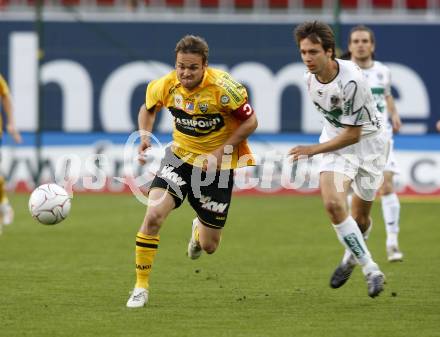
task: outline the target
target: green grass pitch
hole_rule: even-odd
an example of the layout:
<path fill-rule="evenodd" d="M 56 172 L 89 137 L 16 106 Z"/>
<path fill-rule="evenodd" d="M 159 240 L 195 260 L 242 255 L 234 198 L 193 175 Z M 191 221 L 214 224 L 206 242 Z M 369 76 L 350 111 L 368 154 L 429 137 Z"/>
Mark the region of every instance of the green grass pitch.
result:
<path fill-rule="evenodd" d="M 149 304 L 143 309 L 126 309 L 125 304 L 134 282 L 134 245 L 135 235 L 144 215 L 145 207 L 130 195 L 109 195 L 75 194 L 68 220 L 55 226 L 40 225 L 31 218 L 27 209 L 27 195 L 11 195 L 17 219 L 0 237 L 0 336 L 77 337 L 128 337 L 132 336 L 189 337 L 271 337 L 297 336 L 302 337 L 423 337 L 440 336 L 440 253 L 439 202 L 435 200 L 422 202 L 402 201 L 402 214 L 400 243 L 405 256 L 405 262 L 393 264 L 386 262 L 384 229 L 378 204 L 373 208 L 374 228 L 369 241 L 369 248 L 387 276 L 386 290 L 376 299 L 369 298 L 359 267 L 344 287 L 335 291 L 328 286 L 329 278 L 343 251 L 324 212 L 319 197 L 253 197 L 235 196 L 219 250 L 212 256 L 203 255 L 197 262 L 186 258 L 186 247 L 190 234 L 193 212 L 187 204 L 171 214 L 161 232 L 160 248 L 152 272 Z"/>

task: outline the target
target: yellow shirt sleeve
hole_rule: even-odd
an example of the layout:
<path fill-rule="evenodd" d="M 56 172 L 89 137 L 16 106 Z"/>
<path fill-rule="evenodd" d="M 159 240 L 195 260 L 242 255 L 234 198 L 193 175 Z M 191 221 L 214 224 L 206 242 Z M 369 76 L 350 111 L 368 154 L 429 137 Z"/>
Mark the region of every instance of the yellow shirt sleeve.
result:
<path fill-rule="evenodd" d="M 146 98 L 145 102 L 147 110 L 149 110 L 154 107 L 156 106 L 156 110 L 160 109 L 163 105 L 164 103 L 163 94 L 164 90 L 165 82 L 164 78 L 159 78 L 161 79 L 154 80 L 149 83 L 147 87 L 146 94 Z"/>
<path fill-rule="evenodd" d="M 227 72 L 222 78 L 224 80 L 222 93 L 220 98 L 220 102 L 225 110 L 231 112 L 238 109 L 240 107 L 248 101 L 248 95 L 245 87 L 241 84 L 235 81 Z M 232 163 L 232 168 L 235 168 L 249 166 L 255 166 L 256 162 L 251 150 L 246 139 L 239 144 L 234 151 Z M 234 128 L 238 127 L 240 123 L 239 121 L 233 119 Z"/>
<path fill-rule="evenodd" d="M 220 98 L 220 102 L 225 110 L 229 111 L 233 111 L 237 109 L 241 106 L 247 101 L 248 97 L 246 89 L 243 85 L 237 82 L 231 77 L 227 74 L 223 77 L 224 81 L 222 85 L 223 91 L 222 89 L 222 94 Z"/>
<path fill-rule="evenodd" d="M 5 96 L 9 95 L 9 89 L 7 84 L 2 75 L 0 73 L 0 96 L 4 97 Z"/>

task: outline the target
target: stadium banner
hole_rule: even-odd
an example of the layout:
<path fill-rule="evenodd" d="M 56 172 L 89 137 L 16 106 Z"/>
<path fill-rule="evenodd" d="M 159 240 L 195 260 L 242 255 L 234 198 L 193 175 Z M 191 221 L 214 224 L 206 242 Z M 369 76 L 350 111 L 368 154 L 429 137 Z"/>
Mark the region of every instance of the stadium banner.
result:
<path fill-rule="evenodd" d="M 31 191 L 35 186 L 34 181 L 45 182 L 54 182 L 76 192 L 130 192 L 136 195 L 145 192 L 158 169 L 166 147 L 171 144 L 171 137 L 167 135 L 153 136 L 153 147 L 148 153 L 148 165 L 140 166 L 137 161 L 138 133 L 113 135 L 105 134 L 73 135 L 54 133 L 45 135 L 42 140 L 45 146 L 41 148 L 42 170 L 39 176 L 37 161 L 37 152 L 33 144 L 33 136 L 25 133 L 25 140 L 28 145 L 12 146 L 9 139 L 3 150 L 2 169 L 8 183 L 8 189 L 18 191 Z M 315 135 L 284 134 L 279 136 L 257 135 L 251 136 L 250 143 L 258 165 L 236 170 L 235 189 L 236 193 L 265 194 L 313 194 L 318 192 L 318 168 L 320 157 L 316 156 L 308 160 L 301 160 L 293 164 L 287 156 L 288 150 L 296 145 L 316 143 L 319 138 Z M 440 136 L 397 136 L 395 144 L 396 149 L 395 154 L 400 172 L 395 178 L 397 192 L 401 194 L 418 195 L 440 195 Z"/>
<path fill-rule="evenodd" d="M 38 40 L 33 21 L 0 19 L 0 71 L 9 82 L 14 100 L 18 128 L 32 132 L 37 130 L 40 121 L 43 130 L 71 132 L 130 132 L 135 128 L 138 109 L 144 100 L 146 86 L 149 81 L 165 74 L 173 68 L 175 43 L 184 35 L 189 33 L 204 36 L 210 45 L 210 65 L 227 70 L 248 88 L 250 98 L 259 119 L 259 133 L 299 132 L 311 134 L 320 132 L 320 117 L 308 97 L 303 80 L 304 68 L 293 40 L 294 23 L 225 23 L 114 21 L 94 20 L 82 21 L 78 16 L 68 21 L 48 20 L 42 26 L 41 49 L 38 53 Z M 369 25 L 376 33 L 376 57 L 390 66 L 396 103 L 404 123 L 402 133 L 422 134 L 434 131 L 435 120 L 440 119 L 440 102 L 437 98 L 438 77 L 433 68 L 440 53 L 440 45 L 435 43 L 440 35 L 440 24 L 391 23 Z M 160 113 L 156 127 L 156 132 L 169 132 L 173 126 L 170 113 Z M 342 24 L 341 36 L 344 41 L 353 25 Z M 41 81 L 41 115 L 38 114 L 39 98 L 37 87 L 38 77 Z M 428 44 L 430 53 L 420 53 Z M 41 65 L 37 72 L 39 56 Z"/>

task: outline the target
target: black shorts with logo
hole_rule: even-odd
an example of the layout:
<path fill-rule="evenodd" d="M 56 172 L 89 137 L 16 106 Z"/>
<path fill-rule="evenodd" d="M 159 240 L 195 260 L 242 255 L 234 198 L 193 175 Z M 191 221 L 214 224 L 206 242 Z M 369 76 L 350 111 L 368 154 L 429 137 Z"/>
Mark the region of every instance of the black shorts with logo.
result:
<path fill-rule="evenodd" d="M 168 148 L 155 177 L 151 184 L 150 189 L 157 188 L 166 189 L 174 198 L 176 206 L 175 209 L 179 207 L 187 196 L 190 204 L 203 224 L 212 228 L 223 228 L 226 221 L 230 203 L 233 186 L 233 170 L 223 170 L 210 173 L 205 172 L 199 168 L 184 162 Z"/>

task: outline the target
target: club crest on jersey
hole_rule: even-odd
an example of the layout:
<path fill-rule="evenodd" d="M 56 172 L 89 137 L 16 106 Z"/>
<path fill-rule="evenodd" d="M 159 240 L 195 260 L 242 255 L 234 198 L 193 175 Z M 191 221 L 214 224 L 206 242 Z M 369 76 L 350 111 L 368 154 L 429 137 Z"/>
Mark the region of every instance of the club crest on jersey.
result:
<path fill-rule="evenodd" d="M 225 95 L 222 95 L 220 99 L 221 103 L 224 105 L 228 104 L 230 100 L 229 96 Z"/>
<path fill-rule="evenodd" d="M 318 89 L 317 92 L 318 96 L 321 97 L 323 96 L 323 91 L 320 89 Z"/>
<path fill-rule="evenodd" d="M 383 74 L 382 73 L 378 73 L 377 76 L 378 80 L 380 80 L 380 82 L 383 78 Z"/>
<path fill-rule="evenodd" d="M 340 101 L 339 97 L 338 97 L 334 95 L 333 94 L 330 98 L 331 107 L 332 106 L 336 106 L 338 105 Z"/>
<path fill-rule="evenodd" d="M 181 108 L 179 109 L 183 108 L 183 97 L 180 95 L 175 95 L 174 98 L 174 106 L 177 108 Z"/>
<path fill-rule="evenodd" d="M 198 106 L 199 108 L 202 113 L 206 113 L 208 110 L 208 103 L 199 103 Z"/>
<path fill-rule="evenodd" d="M 193 112 L 194 110 L 194 103 L 192 102 L 186 102 L 185 105 L 185 110 L 188 111 Z"/>

